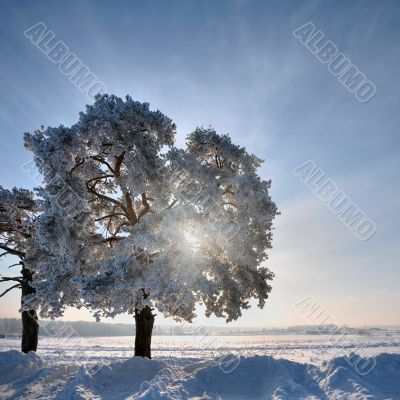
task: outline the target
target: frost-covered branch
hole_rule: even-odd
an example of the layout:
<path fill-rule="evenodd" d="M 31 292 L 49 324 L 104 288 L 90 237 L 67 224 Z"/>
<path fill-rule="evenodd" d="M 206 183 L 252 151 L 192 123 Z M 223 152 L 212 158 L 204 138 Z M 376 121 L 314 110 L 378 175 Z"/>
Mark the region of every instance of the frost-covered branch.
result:
<path fill-rule="evenodd" d="M 105 195 L 96 191 L 94 186 L 90 186 L 87 182 L 86 185 L 86 186 L 89 192 L 93 194 L 98 198 L 102 200 L 106 201 L 118 206 L 119 207 L 127 214 L 128 214 L 128 211 L 126 206 L 121 202 L 115 199 Z"/>

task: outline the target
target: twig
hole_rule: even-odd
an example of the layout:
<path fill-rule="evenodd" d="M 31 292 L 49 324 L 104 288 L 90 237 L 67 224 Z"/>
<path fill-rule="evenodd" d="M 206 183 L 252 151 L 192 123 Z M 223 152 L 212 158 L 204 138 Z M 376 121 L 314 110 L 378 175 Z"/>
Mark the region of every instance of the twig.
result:
<path fill-rule="evenodd" d="M 2 297 L 10 291 L 15 288 L 21 288 L 21 285 L 19 284 L 17 284 L 13 286 L 4 291 L 0 296 L 1 297 Z"/>

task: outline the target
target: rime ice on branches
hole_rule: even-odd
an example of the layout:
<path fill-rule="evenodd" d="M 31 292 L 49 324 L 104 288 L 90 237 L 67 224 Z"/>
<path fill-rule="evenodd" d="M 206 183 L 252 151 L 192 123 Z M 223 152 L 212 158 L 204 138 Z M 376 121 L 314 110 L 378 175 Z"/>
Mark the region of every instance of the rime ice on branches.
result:
<path fill-rule="evenodd" d="M 233 143 L 228 135 L 218 135 L 214 130 L 199 128 L 188 135 L 186 148 L 174 147 L 175 124 L 159 111 L 151 111 L 148 104 L 134 101 L 128 96 L 125 101 L 115 96 L 102 95 L 82 113 L 77 124 L 70 127 L 47 128 L 25 136 L 26 146 L 33 152 L 45 182 L 43 194 L 46 206 L 38 222 L 38 245 L 54 256 L 54 263 L 39 263 L 36 267 L 36 288 L 42 299 L 41 314 L 52 317 L 62 315 L 66 306 L 89 307 L 97 318 L 128 312 L 135 315 L 136 323 L 135 355 L 149 356 L 155 309 L 167 317 L 191 322 L 195 315 L 196 303 L 204 304 L 207 316 L 214 314 L 229 321 L 239 318 L 243 309 L 249 308 L 249 298 L 257 298 L 259 307 L 263 307 L 270 291 L 273 274 L 265 265 L 272 238 L 272 225 L 277 209 L 269 195 L 270 182 L 262 180 L 256 172 L 262 161 Z"/>

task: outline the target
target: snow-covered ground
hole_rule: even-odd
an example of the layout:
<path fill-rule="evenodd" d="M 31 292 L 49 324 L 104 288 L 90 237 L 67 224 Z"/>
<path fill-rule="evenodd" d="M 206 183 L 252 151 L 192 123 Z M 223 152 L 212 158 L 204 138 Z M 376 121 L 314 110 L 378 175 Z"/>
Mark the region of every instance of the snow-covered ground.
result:
<path fill-rule="evenodd" d="M 352 336 L 337 338 L 326 336 L 296 336 L 161 336 L 153 338 L 153 360 L 133 358 L 133 337 L 42 339 L 37 353 L 21 354 L 18 350 L 19 339 L 0 339 L 0 399 L 7 399 L 180 399 L 400 399 L 400 336 Z"/>

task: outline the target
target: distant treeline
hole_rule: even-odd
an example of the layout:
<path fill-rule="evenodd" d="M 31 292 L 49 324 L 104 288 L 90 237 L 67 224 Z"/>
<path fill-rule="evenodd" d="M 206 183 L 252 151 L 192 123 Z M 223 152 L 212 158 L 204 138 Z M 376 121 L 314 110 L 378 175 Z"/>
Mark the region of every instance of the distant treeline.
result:
<path fill-rule="evenodd" d="M 264 335 L 320 335 L 336 333 L 365 335 L 372 334 L 379 332 L 384 333 L 400 333 L 400 327 L 373 327 L 355 328 L 347 327 L 338 329 L 333 325 L 324 325 L 318 326 L 312 325 L 296 326 L 284 328 L 270 328 L 236 327 L 229 326 L 223 327 L 216 327 L 192 324 L 160 325 L 155 324 L 153 331 L 155 335 Z M 56 321 L 41 320 L 39 334 L 43 337 L 70 337 L 74 336 L 91 337 L 120 336 L 132 336 L 135 332 L 135 325 L 132 320 L 132 324 L 77 321 L 70 322 L 55 320 Z M 12 318 L 0 319 L 0 334 L 7 337 L 14 336 L 20 336 L 22 327 L 20 319 Z"/>

